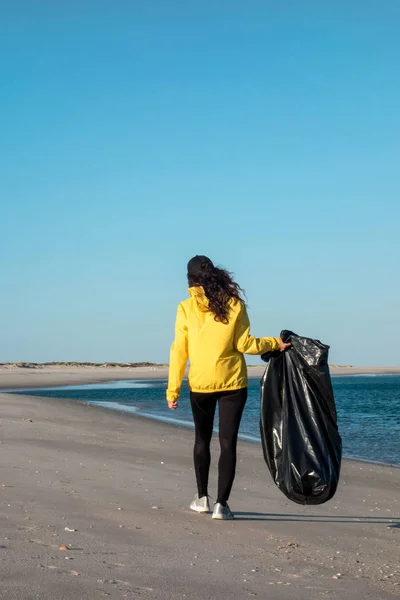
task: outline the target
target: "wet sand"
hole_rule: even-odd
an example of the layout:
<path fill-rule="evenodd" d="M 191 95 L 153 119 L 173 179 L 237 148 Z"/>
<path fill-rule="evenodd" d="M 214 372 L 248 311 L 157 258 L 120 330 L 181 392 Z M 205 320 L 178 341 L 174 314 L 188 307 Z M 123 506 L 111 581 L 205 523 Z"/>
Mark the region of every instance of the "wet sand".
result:
<path fill-rule="evenodd" d="M 212 521 L 209 515 L 196 515 L 187 509 L 195 490 L 192 463 L 192 431 L 75 402 L 0 393 L 1 436 L 0 441 L 0 598 L 6 600 L 80 600 L 136 598 L 160 600 L 242 599 L 253 597 L 272 600 L 316 600 L 322 597 L 359 600 L 399 598 L 400 589 L 400 469 L 344 460 L 340 488 L 334 500 L 320 507 L 303 507 L 290 502 L 274 487 L 258 445 L 240 442 L 237 478 L 230 502 L 237 519 L 232 522 Z M 29 381 L 41 386 L 92 381 L 74 372 L 55 375 L 38 371 L 32 375 L 0 376 L 0 387 L 24 387 Z M 210 493 L 215 496 L 217 448 L 214 442 Z"/>

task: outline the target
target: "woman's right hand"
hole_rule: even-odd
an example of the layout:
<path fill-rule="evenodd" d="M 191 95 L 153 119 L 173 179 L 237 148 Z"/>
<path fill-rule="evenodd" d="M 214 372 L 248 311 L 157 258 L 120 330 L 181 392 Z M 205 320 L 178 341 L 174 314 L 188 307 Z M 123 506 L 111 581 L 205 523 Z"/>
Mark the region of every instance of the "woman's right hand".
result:
<path fill-rule="evenodd" d="M 280 351 L 283 352 L 293 345 L 289 342 L 290 343 L 284 343 L 282 339 L 280 337 Z"/>
<path fill-rule="evenodd" d="M 173 401 L 173 402 L 168 401 L 168 406 L 170 410 L 176 410 L 178 407 L 178 403 L 177 401 Z"/>

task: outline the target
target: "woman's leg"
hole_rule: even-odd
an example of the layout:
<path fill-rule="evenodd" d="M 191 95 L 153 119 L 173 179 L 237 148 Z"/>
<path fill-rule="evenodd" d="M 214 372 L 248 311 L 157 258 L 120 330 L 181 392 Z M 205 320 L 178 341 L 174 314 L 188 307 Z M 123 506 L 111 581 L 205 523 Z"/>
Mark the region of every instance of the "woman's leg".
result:
<path fill-rule="evenodd" d="M 197 393 L 191 392 L 190 397 L 195 427 L 195 440 L 193 457 L 199 498 L 208 495 L 208 483 L 211 458 L 210 453 L 210 444 L 212 435 L 217 398 L 216 394 L 208 393 Z"/>
<path fill-rule="evenodd" d="M 221 451 L 218 468 L 218 493 L 217 502 L 225 506 L 230 494 L 235 475 L 236 463 L 236 452 L 238 432 L 244 407 L 247 399 L 247 387 L 233 392 L 225 392 L 220 396 L 219 403 L 219 436 Z"/>

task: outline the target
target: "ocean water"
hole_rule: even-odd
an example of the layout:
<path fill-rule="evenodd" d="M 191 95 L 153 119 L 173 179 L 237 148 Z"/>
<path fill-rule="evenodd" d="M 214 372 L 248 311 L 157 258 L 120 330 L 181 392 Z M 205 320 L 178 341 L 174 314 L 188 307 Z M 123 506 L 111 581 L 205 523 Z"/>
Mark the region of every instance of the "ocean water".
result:
<path fill-rule="evenodd" d="M 344 457 L 400 465 L 400 376 L 394 375 L 332 377 L 338 416 L 339 428 L 343 441 Z M 162 380 L 136 381 L 132 380 L 89 385 L 30 390 L 29 395 L 50 397 L 62 399 L 74 399 L 127 413 L 136 413 L 140 416 L 186 426 L 193 427 L 188 388 L 184 383 L 178 409 L 173 412 L 168 409 L 165 399 L 167 382 Z M 260 402 L 260 379 L 249 379 L 249 396 L 244 413 L 240 431 L 240 438 L 260 443 L 259 430 Z M 21 390 L 13 393 L 23 393 Z"/>

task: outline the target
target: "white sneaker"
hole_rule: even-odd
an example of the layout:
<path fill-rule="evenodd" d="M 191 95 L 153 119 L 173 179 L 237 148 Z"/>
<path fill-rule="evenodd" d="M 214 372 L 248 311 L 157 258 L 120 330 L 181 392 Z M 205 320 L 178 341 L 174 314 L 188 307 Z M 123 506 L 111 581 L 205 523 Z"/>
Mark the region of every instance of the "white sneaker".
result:
<path fill-rule="evenodd" d="M 227 503 L 226 506 L 222 506 L 222 504 L 218 503 L 214 504 L 214 508 L 212 516 L 213 519 L 224 520 L 230 520 L 234 519 L 234 516 L 229 507 Z"/>
<path fill-rule="evenodd" d="M 207 513 L 211 512 L 210 497 L 208 496 L 203 496 L 200 499 L 196 493 L 195 499 L 191 502 L 190 507 L 190 509 L 196 512 L 201 513 Z"/>

